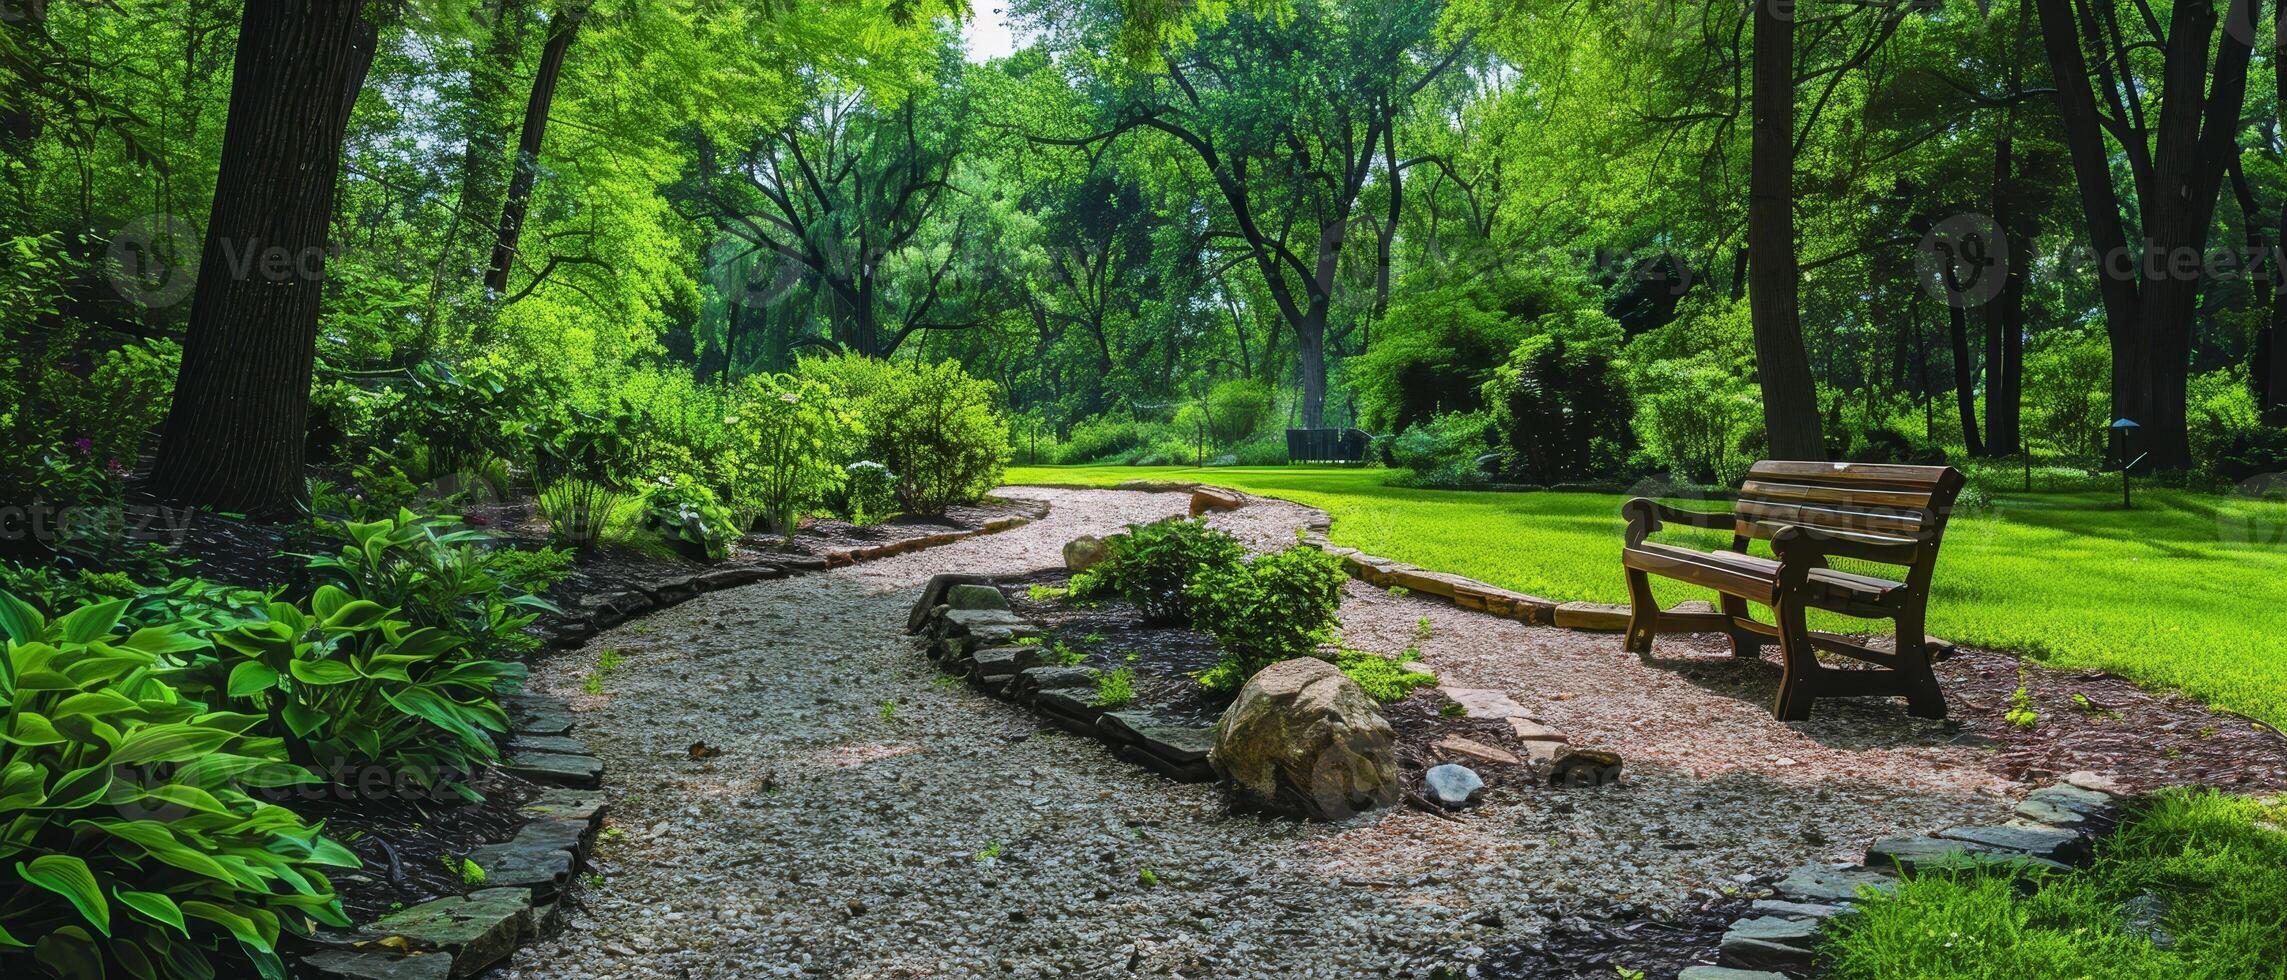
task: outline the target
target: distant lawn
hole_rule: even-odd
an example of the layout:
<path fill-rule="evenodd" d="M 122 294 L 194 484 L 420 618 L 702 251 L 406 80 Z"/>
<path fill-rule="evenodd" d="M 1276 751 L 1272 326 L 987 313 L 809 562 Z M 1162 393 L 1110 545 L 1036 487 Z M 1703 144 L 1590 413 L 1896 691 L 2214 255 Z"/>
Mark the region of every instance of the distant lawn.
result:
<path fill-rule="evenodd" d="M 1990 512 L 1960 515 L 1948 526 L 1930 609 L 1930 632 L 1959 642 L 2028 654 L 2054 664 L 2103 668 L 2151 686 L 2172 688 L 2281 727 L 2287 722 L 2287 540 L 2287 506 L 2272 502 L 2150 489 L 2138 491 L 2135 512 L 2118 511 L 2116 497 L 2098 492 L 1998 496 Z M 1143 477 L 1211 482 L 1324 509 L 1334 517 L 1332 541 L 1368 552 L 1561 601 L 1622 602 L 1620 494 L 1413 491 L 1383 486 L 1387 470 L 1316 467 L 1016 467 L 1006 482 L 1106 485 Z M 1661 590 L 1662 603 L 1703 596 L 1672 584 Z M 1679 503 L 1717 511 L 1728 503 Z"/>

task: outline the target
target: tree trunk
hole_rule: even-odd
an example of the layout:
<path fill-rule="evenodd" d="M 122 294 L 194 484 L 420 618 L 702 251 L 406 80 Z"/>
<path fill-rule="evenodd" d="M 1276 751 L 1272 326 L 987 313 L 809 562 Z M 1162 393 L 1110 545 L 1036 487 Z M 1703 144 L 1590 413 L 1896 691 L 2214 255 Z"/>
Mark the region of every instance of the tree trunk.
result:
<path fill-rule="evenodd" d="M 497 295 L 506 293 L 509 274 L 514 265 L 523 224 L 528 215 L 551 106 L 566 54 L 587 11 L 584 5 L 565 6 L 551 18 L 548 35 L 528 99 L 512 174 L 501 212 L 485 282 L 487 289 Z"/>
<path fill-rule="evenodd" d="M 1303 428 L 1323 428 L 1327 378 L 1325 359 L 1325 331 L 1326 311 L 1324 300 L 1313 302 L 1303 321 L 1296 324 L 1297 366 L 1301 384 L 1301 414 Z"/>
<path fill-rule="evenodd" d="M 1986 329 L 1985 363 L 1986 425 L 1985 451 L 1992 456 L 2013 456 L 2021 451 L 2021 386 L 2026 276 L 2032 257 L 2033 227 L 2019 211 L 2016 201 L 2012 135 L 2005 130 L 1997 140 L 1992 195 L 1995 224 L 2001 230 L 2006 248 L 2003 286 L 1982 311 Z"/>
<path fill-rule="evenodd" d="M 1987 454 L 1979 429 L 1976 413 L 1975 388 L 1976 370 L 1968 339 L 1965 310 L 1959 305 L 1948 303 L 1950 341 L 1952 346 L 1955 397 L 1967 455 L 1979 458 Z"/>
<path fill-rule="evenodd" d="M 150 481 L 155 494 L 180 503 L 272 516 L 298 511 L 306 498 L 305 432 L 326 248 L 343 139 L 352 107 L 375 52 L 376 29 L 362 19 L 362 0 L 248 0 L 237 45 L 231 99 L 210 217 L 176 390 Z"/>
<path fill-rule="evenodd" d="M 2258 368 L 2266 374 L 2264 419 L 2273 426 L 2287 427 L 2287 267 L 2282 267 L 2281 260 L 2287 257 L 2287 197 L 2283 197 L 2280 208 L 2279 224 L 2270 265 L 2275 292 L 2272 298 L 2269 321 L 2267 363 Z M 2287 106 L 2287 53 L 2275 47 L 2272 54 L 2279 105 Z M 2274 5 L 2275 37 L 2287 37 L 2287 2 L 2279 2 Z"/>
<path fill-rule="evenodd" d="M 1749 261 L 1749 297 L 1770 454 L 1775 458 L 1817 460 L 1827 457 L 1816 396 L 1800 329 L 1797 289 L 1798 271 L 1793 210 L 1793 59 L 1794 11 L 1777 9 L 1786 0 L 1763 0 L 1755 5 L 1754 22 L 1751 172 L 1748 239 Z"/>

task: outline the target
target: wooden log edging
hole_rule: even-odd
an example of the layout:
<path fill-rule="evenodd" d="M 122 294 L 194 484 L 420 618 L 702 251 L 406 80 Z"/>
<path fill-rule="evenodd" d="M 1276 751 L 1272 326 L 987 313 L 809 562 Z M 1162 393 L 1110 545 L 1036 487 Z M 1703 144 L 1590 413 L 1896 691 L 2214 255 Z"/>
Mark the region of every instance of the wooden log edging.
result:
<path fill-rule="evenodd" d="M 1759 899 L 1724 933 L 1715 965 L 1683 969 L 1677 980 L 1779 980 L 1816 973 L 1816 954 L 1831 921 L 1850 912 L 1865 894 L 1895 892 L 1898 880 L 1924 871 L 1985 867 L 2014 867 L 2065 873 L 2080 871 L 2091 862 L 2096 842 L 2112 832 L 2135 805 L 2115 784 L 2092 772 L 2075 772 L 2026 796 L 2007 824 L 1951 827 L 1927 836 L 1891 838 L 1870 844 L 1858 866 L 1807 864 L 1788 871 L 1771 886 L 1771 896 Z"/>

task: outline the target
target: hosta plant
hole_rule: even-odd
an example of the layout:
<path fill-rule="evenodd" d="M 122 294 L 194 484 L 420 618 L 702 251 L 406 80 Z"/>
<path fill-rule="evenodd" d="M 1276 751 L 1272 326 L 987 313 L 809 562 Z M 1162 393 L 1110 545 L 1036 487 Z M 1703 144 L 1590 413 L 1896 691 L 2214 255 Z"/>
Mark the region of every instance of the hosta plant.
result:
<path fill-rule="evenodd" d="M 333 527 L 343 543 L 337 554 L 308 556 L 308 568 L 316 582 L 396 610 L 415 626 L 436 627 L 461 640 L 469 654 L 518 653 L 536 649 L 539 641 L 522 630 L 540 613 L 563 611 L 533 593 L 547 584 L 525 578 L 526 562 L 490 545 L 492 538 L 478 531 L 452 528 L 443 521 L 401 509 L 393 519 L 370 522 L 343 522 Z"/>
<path fill-rule="evenodd" d="M 329 585 L 314 592 L 307 612 L 290 603 L 271 603 L 266 622 L 247 623 L 214 636 L 214 654 L 182 672 L 185 693 L 263 713 L 284 739 L 290 757 L 337 784 L 369 792 L 378 785 L 404 791 L 448 790 L 475 799 L 475 793 L 452 778 L 499 756 L 491 733 L 506 732 L 508 719 L 496 700 L 496 690 L 522 683 L 522 664 L 461 656 L 462 640 L 439 628 L 417 626 L 398 617 L 396 611 Z"/>
<path fill-rule="evenodd" d="M 357 867 L 358 859 L 288 809 L 255 799 L 246 790 L 313 782 L 308 771 L 288 763 L 280 739 L 259 734 L 264 718 L 255 714 L 209 710 L 161 680 L 163 667 L 206 646 L 179 625 L 147 627 L 120 636 L 124 598 L 83 607 L 52 621 L 12 596 L 0 592 L 0 702 L 6 725 L 0 756 L 0 976 L 207 977 L 255 972 L 274 979 L 285 975 L 275 948 L 281 933 L 307 934 L 316 922 L 348 926 L 323 867 Z"/>

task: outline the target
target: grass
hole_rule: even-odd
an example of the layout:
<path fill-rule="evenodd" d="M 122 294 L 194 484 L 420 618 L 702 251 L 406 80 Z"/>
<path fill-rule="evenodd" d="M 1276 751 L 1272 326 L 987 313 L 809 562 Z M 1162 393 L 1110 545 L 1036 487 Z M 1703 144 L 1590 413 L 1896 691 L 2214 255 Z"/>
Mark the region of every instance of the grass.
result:
<path fill-rule="evenodd" d="M 2280 921 L 2287 902 L 2287 826 L 2287 801 L 2267 802 L 2204 791 L 2175 791 L 2159 796 L 2148 810 L 2100 845 L 2098 859 L 2089 872 L 2030 881 L 1999 871 L 1926 874 L 1903 883 L 1897 895 L 1865 901 L 1861 913 L 1839 919 L 1823 952 L 1837 978 L 1941 977 L 2010 980 L 2021 977 L 2220 978 L 2287 977 L 2287 932 Z M 2156 926 L 2174 942 L 2157 946 L 2145 931 L 2129 927 L 2135 903 L 2146 893 L 2161 899 Z"/>
<path fill-rule="evenodd" d="M 1960 515 L 1949 525 L 1930 604 L 1930 632 L 1961 643 L 2015 651 L 2061 666 L 2102 668 L 2159 688 L 2173 689 L 2278 726 L 2287 726 L 2287 659 L 2271 638 L 2287 634 L 2287 610 L 2278 583 L 2287 580 L 2287 503 L 2150 488 L 2137 491 L 2137 510 L 2122 512 L 2111 492 L 1996 493 L 1990 510 Z M 1367 552 L 1561 601 L 1625 602 L 1619 562 L 1622 494 L 1510 493 L 1404 489 L 1385 486 L 1388 470 L 1323 467 L 1096 467 L 1012 467 L 1006 482 L 1104 486 L 1139 478 L 1199 480 L 1326 509 L 1334 518 L 1331 540 Z M 1713 546 L 1729 537 L 1671 528 L 1664 539 Z M 1661 594 L 1664 602 L 1703 596 L 1670 584 Z M 1724 503 L 1677 501 L 1679 505 L 1722 510 Z"/>

